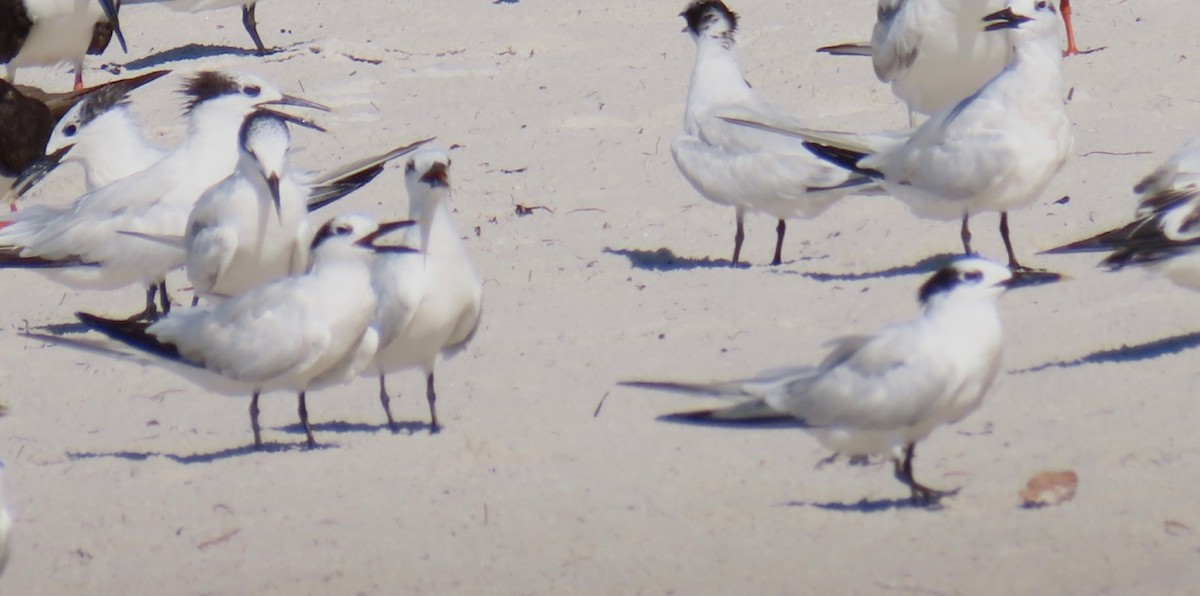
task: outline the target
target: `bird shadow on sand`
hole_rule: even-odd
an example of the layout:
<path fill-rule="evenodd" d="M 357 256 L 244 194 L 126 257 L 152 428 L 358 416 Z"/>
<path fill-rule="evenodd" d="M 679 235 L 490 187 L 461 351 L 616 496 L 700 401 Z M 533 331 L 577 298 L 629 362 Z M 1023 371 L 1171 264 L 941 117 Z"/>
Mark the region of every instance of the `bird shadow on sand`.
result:
<path fill-rule="evenodd" d="M 328 433 L 337 434 L 364 433 L 368 434 L 385 433 L 412 435 L 416 434 L 420 431 L 428 431 L 429 427 L 428 423 L 413 421 L 398 421 L 394 432 L 390 431 L 386 424 L 376 424 L 342 421 L 330 421 L 311 424 L 312 432 L 317 435 Z M 305 431 L 298 422 L 278 429 L 280 431 L 287 434 L 304 435 Z"/>
<path fill-rule="evenodd" d="M 961 258 L 960 254 L 943 253 L 928 257 L 914 264 L 897 266 L 875 271 L 840 273 L 832 273 L 808 271 L 773 271 L 779 275 L 797 275 L 809 278 L 819 282 L 860 281 L 864 280 L 893 278 L 905 276 L 930 274 Z"/>
<path fill-rule="evenodd" d="M 789 507 L 811 507 L 827 511 L 854 513 L 877 513 L 895 510 L 911 510 L 938 511 L 942 509 L 942 505 L 929 505 L 916 502 L 911 499 L 880 499 L 874 500 L 864 499 L 854 503 L 829 502 L 819 503 L 812 503 L 800 501 L 794 501 L 784 504 Z"/>
<path fill-rule="evenodd" d="M 337 445 L 325 445 L 319 444 L 311 449 L 302 443 L 288 444 L 268 443 L 259 448 L 252 444 L 205 453 L 177 454 L 150 451 L 146 452 L 128 451 L 104 452 L 68 452 L 67 456 L 72 461 L 108 458 L 122 459 L 132 461 L 142 461 L 154 458 L 163 458 L 182 464 L 190 464 L 213 463 L 217 461 L 258 454 L 316 450 L 337 448 Z"/>
<path fill-rule="evenodd" d="M 206 45 L 194 43 L 166 50 L 127 62 L 120 67 L 129 70 L 138 70 L 158 67 L 170 63 L 196 60 L 218 56 L 258 56 L 257 51 L 251 48 L 217 45 Z M 294 45 L 289 47 L 269 49 L 266 56 L 278 55 L 293 49 Z"/>
<path fill-rule="evenodd" d="M 1194 332 L 1134 345 L 1126 345 L 1112 349 L 1100 350 L 1073 360 L 1066 360 L 1050 362 L 1027 368 L 1009 371 L 1009 374 L 1021 374 L 1037 372 L 1052 368 L 1072 368 L 1089 364 L 1118 363 L 1125 363 L 1152 359 L 1200 347 L 1200 332 Z"/>
<path fill-rule="evenodd" d="M 627 258 L 635 269 L 655 271 L 671 271 L 701 269 L 723 269 L 734 268 L 747 269 L 752 266 L 747 263 L 741 263 L 732 266 L 729 259 L 712 259 L 707 257 L 700 259 L 679 256 L 666 247 L 653 250 L 635 249 L 615 249 L 607 246 L 602 252 Z"/>

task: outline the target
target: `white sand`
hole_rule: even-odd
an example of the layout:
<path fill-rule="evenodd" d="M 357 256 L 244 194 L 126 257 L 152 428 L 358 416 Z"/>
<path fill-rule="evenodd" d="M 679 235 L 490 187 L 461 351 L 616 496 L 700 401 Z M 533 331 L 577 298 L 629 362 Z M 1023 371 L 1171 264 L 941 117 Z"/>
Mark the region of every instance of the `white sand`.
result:
<path fill-rule="evenodd" d="M 701 199 L 677 173 L 668 151 L 679 130 L 694 48 L 676 15 L 685 2 L 435 2 L 267 0 L 258 9 L 264 41 L 287 49 L 266 59 L 229 53 L 163 62 L 164 52 L 192 43 L 251 48 L 235 10 L 190 17 L 155 7 L 132 7 L 121 15 L 132 53 L 103 56 L 137 73 L 153 67 L 245 69 L 337 109 L 321 118 L 333 134 L 295 133 L 299 163 L 314 168 L 436 134 L 452 151 L 457 219 L 487 281 L 483 325 L 471 348 L 438 370 L 443 433 L 427 435 L 423 383 L 416 372 L 393 376 L 389 385 L 403 394 L 392 406 L 411 433 L 389 434 L 370 379 L 310 396 L 310 409 L 323 450 L 252 452 L 246 400 L 213 396 L 170 373 L 21 338 L 21 326 L 68 322 L 77 309 L 122 314 L 140 304 L 140 289 L 108 294 L 69 292 L 32 273 L 2 272 L 6 324 L 0 334 L 0 397 L 12 410 L 0 423 L 8 500 L 15 513 L 13 558 L 0 583 L 0 594 L 781 593 L 1186 593 L 1200 580 L 1197 413 L 1197 297 L 1141 272 L 1103 273 L 1093 257 L 1036 257 L 1033 253 L 1124 222 L 1133 212 L 1131 185 L 1200 129 L 1198 12 L 1191 0 L 1076 0 L 1080 46 L 1107 50 L 1066 60 L 1076 143 L 1071 159 L 1036 206 L 1013 215 L 1013 239 L 1026 262 L 1070 273 L 1075 280 L 1006 296 L 1007 369 L 979 412 L 920 444 L 917 477 L 936 487 L 962 487 L 940 512 L 909 508 L 889 466 L 813 468 L 827 454 L 804 432 L 715 430 L 658 423 L 655 416 L 700 405 L 681 397 L 616 388 L 624 378 L 716 379 L 820 358 L 824 340 L 913 315 L 920 276 L 895 274 L 933 254 L 959 250 L 957 225 L 917 220 L 892 199 L 848 200 L 815 221 L 793 221 L 782 267 L 769 267 L 774 221 L 750 217 L 744 256 L 754 267 L 648 270 L 610 252 L 670 250 L 684 259 L 730 258 L 734 214 Z M 868 61 L 816 55 L 815 46 L 867 37 L 875 1 L 742 1 L 732 5 L 743 17 L 740 51 L 747 76 L 761 94 L 817 126 L 868 131 L 905 125 L 905 111 L 873 77 Z M 1045 469 L 1074 469 L 1081 482 L 1074 501 L 1041 510 L 1019 509 L 1017 494 L 1028 478 Z M 139 92 L 136 109 L 164 143 L 180 135 L 175 77 Z M 393 216 L 405 212 L 401 172 L 394 169 L 337 208 Z M 264 439 L 299 446 L 294 397 L 278 393 L 263 400 Z M 994 214 L 974 220 L 980 249 L 1001 258 Z M 22 72 L 23 81 L 61 88 L 71 82 L 65 68 Z M 72 169 L 38 200 L 66 200 L 80 180 Z M 1187 349 L 1169 354 L 1138 349 L 1180 335 Z M 515 204 L 551 208 L 518 218 Z M 108 80 L 93 59 L 86 81 Z"/>

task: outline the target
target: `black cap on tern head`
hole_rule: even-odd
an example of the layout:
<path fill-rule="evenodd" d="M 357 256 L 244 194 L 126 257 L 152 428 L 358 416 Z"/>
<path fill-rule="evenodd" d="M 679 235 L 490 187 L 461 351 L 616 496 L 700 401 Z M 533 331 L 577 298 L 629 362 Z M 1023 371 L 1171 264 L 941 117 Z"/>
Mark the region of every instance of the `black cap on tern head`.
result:
<path fill-rule="evenodd" d="M 729 23 L 729 32 L 733 34 L 737 30 L 738 16 L 732 11 L 720 0 L 695 0 L 679 15 L 684 17 L 687 23 L 687 29 L 695 35 L 699 35 L 703 26 L 714 19 L 725 18 Z"/>
<path fill-rule="evenodd" d="M 256 91 L 252 88 L 244 89 L 241 83 L 235 78 L 229 75 L 215 71 L 201 71 L 187 81 L 182 93 L 189 97 L 186 108 L 190 110 L 204 102 L 218 97 L 240 93 L 251 95 Z"/>

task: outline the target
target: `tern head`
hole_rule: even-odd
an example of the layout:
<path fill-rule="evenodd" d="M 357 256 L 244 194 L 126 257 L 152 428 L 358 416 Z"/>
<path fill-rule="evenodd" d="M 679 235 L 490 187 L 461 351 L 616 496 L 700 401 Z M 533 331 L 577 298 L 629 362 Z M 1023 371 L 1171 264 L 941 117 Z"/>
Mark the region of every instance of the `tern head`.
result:
<path fill-rule="evenodd" d="M 1010 0 L 1004 9 L 987 15 L 983 19 L 985 31 L 1009 30 L 1008 29 L 1033 32 L 1039 34 L 1049 31 L 1057 32 L 1059 25 L 1059 10 L 1054 0 Z"/>
<path fill-rule="evenodd" d="M 408 247 L 376 244 L 376 240 L 394 231 L 414 225 L 416 221 L 408 220 L 384 222 L 380 223 L 370 216 L 354 214 L 336 216 L 321 226 L 314 236 L 311 247 L 314 255 L 326 252 L 356 250 L 365 253 L 390 252 L 418 252 Z"/>
<path fill-rule="evenodd" d="M 451 160 L 447 154 L 439 150 L 423 150 L 411 156 L 408 160 L 405 167 L 405 177 L 406 185 L 410 198 L 423 197 L 432 195 L 437 198 L 444 196 L 450 190 L 449 171 Z"/>
<path fill-rule="evenodd" d="M 264 179 L 270 192 L 277 216 L 282 221 L 280 187 L 287 163 L 287 156 L 290 145 L 290 134 L 287 123 L 291 122 L 323 132 L 326 130 L 308 120 L 292 115 L 264 108 L 259 108 L 245 118 L 239 133 L 239 146 L 244 154 L 250 159 Z"/>
<path fill-rule="evenodd" d="M 193 112 L 202 106 L 211 105 L 220 105 L 227 106 L 232 110 L 248 113 L 255 107 L 265 105 L 290 105 L 328 111 L 329 107 L 297 97 L 285 94 L 259 77 L 246 74 L 233 74 L 214 71 L 202 71 L 188 80 L 182 92 L 187 98 L 187 111 Z"/>
<path fill-rule="evenodd" d="M 995 300 L 1008 287 L 1013 278 L 1013 273 L 1007 267 L 986 259 L 975 257 L 971 257 L 958 260 L 939 270 L 922 285 L 919 291 L 919 300 L 924 306 L 953 296 Z"/>
<path fill-rule="evenodd" d="M 114 130 L 109 127 L 130 127 L 135 125 L 123 116 L 129 104 L 128 93 L 169 73 L 169 70 L 161 70 L 137 77 L 109 83 L 95 88 L 82 95 L 59 119 L 48 140 L 43 158 L 29 165 L 12 186 L 15 197 L 20 198 L 42 179 L 63 163 L 78 162 L 87 170 L 90 156 L 96 151 L 121 151 L 122 147 L 113 147 L 110 142 Z"/>
<path fill-rule="evenodd" d="M 679 15 L 685 18 L 687 24 L 684 30 L 695 39 L 706 37 L 731 40 L 736 31 L 738 18 L 721 0 L 695 0 Z"/>

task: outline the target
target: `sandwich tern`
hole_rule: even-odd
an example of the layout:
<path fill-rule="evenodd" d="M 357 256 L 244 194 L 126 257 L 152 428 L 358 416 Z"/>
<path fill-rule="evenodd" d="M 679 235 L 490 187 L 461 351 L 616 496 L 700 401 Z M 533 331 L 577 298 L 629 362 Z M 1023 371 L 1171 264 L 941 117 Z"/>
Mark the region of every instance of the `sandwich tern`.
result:
<path fill-rule="evenodd" d="M 744 236 L 744 215 L 746 211 L 764 212 L 777 219 L 777 239 L 772 265 L 782 263 L 782 249 L 788 217 L 816 217 L 837 199 L 855 190 L 855 179 L 867 181 L 815 158 L 799 141 L 731 125 L 719 116 L 739 116 L 754 120 L 770 120 L 782 117 L 782 112 L 761 99 L 743 77 L 736 54 L 734 38 L 739 18 L 719 0 L 695 0 L 680 14 L 687 22 L 686 30 L 696 43 L 696 57 L 690 81 L 685 112 L 683 133 L 672 141 L 672 154 L 681 173 L 702 196 L 717 204 L 735 206 L 736 228 L 732 265 L 738 265 Z"/>
<path fill-rule="evenodd" d="M 909 487 L 914 503 L 932 505 L 952 492 L 935 490 L 917 482 L 912 471 L 916 444 L 941 425 L 957 422 L 978 408 L 1001 367 L 1002 331 L 996 301 L 1013 278 L 1008 268 L 981 258 L 964 258 L 938 271 L 921 286 L 919 296 L 923 311 L 916 319 L 884 327 L 873 335 L 845 337 L 832 341 L 833 349 L 819 365 L 769 371 L 748 379 L 705 384 L 633 381 L 623 385 L 737 400 L 736 406 L 671 416 L 677 420 L 751 423 L 755 421 L 773 421 L 786 414 L 798 419 L 822 445 L 838 453 L 854 456 L 887 455 L 893 459 L 896 478 Z"/>
<path fill-rule="evenodd" d="M 167 74 L 170 70 L 160 70 L 135 77 L 110 82 L 78 92 L 48 96 L 44 100 L 56 122 L 46 129 L 47 139 L 37 151 L 46 153 L 24 169 L 9 191 L 6 200 L 16 201 L 61 163 L 80 163 L 84 168 L 85 190 L 91 191 L 147 168 L 163 157 L 164 152 L 144 141 L 141 130 L 129 109 L 128 93 Z"/>
<path fill-rule="evenodd" d="M 115 32 L 123 50 L 128 50 L 119 25 L 118 10 L 120 3 L 112 0 L 4 0 L 0 5 L 0 62 L 5 62 L 7 79 L 14 83 L 17 68 L 28 66 L 51 66 L 68 61 L 75 69 L 75 89 L 82 89 L 82 67 L 85 54 L 102 52 L 108 41 L 94 39 Z"/>
<path fill-rule="evenodd" d="M 452 220 L 449 203 L 451 192 L 449 177 L 450 158 L 441 151 L 426 150 L 413 155 L 406 164 L 405 180 L 409 198 L 409 218 L 418 224 L 405 232 L 404 244 L 420 250 L 414 254 L 381 254 L 376 256 L 372 268 L 372 281 L 377 297 L 374 325 L 379 335 L 379 349 L 371 365 L 362 372 L 363 376 L 379 376 L 380 396 L 390 429 L 396 429 L 385 384 L 386 374 L 410 368 L 419 368 L 425 377 L 432 432 L 438 432 L 434 370 L 437 358 L 454 355 L 473 338 L 481 319 L 482 281 Z"/>
<path fill-rule="evenodd" d="M 1014 54 L 1005 69 L 980 90 L 951 109 L 937 113 L 918 128 L 906 134 L 860 135 L 807 130 L 738 118 L 732 120 L 751 127 L 807 139 L 806 146 L 824 158 L 857 173 L 877 179 L 885 190 L 905 202 L 918 216 L 936 219 L 961 219 L 961 240 L 965 254 L 973 254 L 968 219 L 980 211 L 1000 212 L 1000 233 L 1006 248 L 1010 268 L 1026 276 L 1056 277 L 1051 274 L 1037 274 L 1019 264 L 1009 236 L 1008 211 L 1032 204 L 1064 164 L 1073 143 L 1070 123 L 1065 110 L 1061 66 L 1062 54 L 1057 45 L 1059 16 L 1054 4 L 1045 0 L 1011 0 L 1008 7 L 985 17 L 986 31 L 993 35 L 1008 35 Z"/>
<path fill-rule="evenodd" d="M 316 445 L 308 419 L 306 392 L 350 380 L 369 363 L 379 340 L 371 325 L 376 300 L 371 284 L 371 256 L 377 252 L 408 252 L 408 248 L 373 244 L 379 236 L 414 223 L 409 221 L 378 224 L 366 216 L 339 216 L 322 225 L 312 241 L 312 267 L 306 274 L 277 280 L 208 308 L 178 310 L 154 322 L 109 320 L 84 313 L 77 314 L 85 324 L 119 342 L 153 357 L 153 362 L 162 364 L 205 389 L 227 395 L 251 395 L 250 415 L 255 447 L 262 447 L 258 402 L 259 394 L 273 391 L 298 392 L 298 413 L 310 448 Z"/>
<path fill-rule="evenodd" d="M 246 118 L 240 134 L 240 157 L 237 169 L 226 179 L 208 190 L 195 205 L 189 217 L 184 240 L 187 255 L 186 272 L 197 296 L 222 299 L 240 294 L 276 279 L 303 272 L 308 267 L 311 230 L 308 218 L 310 187 L 295 175 L 288 163 L 290 140 L 287 122 L 323 130 L 308 121 L 286 114 L 261 108 Z M 335 182 L 339 197 L 360 186 Z M 426 141 L 420 141 L 402 148 L 408 153 Z"/>
<path fill-rule="evenodd" d="M 914 112 L 931 115 L 953 106 L 979 89 L 1003 69 L 1011 56 L 1011 47 L 1002 36 L 988 35 L 978 25 L 984 17 L 1005 7 L 1005 0 L 878 0 L 877 17 L 870 44 L 854 43 L 823 47 L 817 51 L 838 55 L 866 55 L 872 57 L 874 69 L 879 81 L 890 84 L 893 92 Z M 1067 55 L 1077 53 L 1071 21 L 1069 0 L 1062 0 L 1060 5 L 1068 40 Z"/>
<path fill-rule="evenodd" d="M 1134 221 L 1119 228 L 1051 250 L 1046 253 L 1095 252 L 1110 252 L 1100 264 L 1114 271 L 1129 266 L 1145 266 L 1162 275 L 1178 286 L 1200 291 L 1200 137 L 1188 143 L 1133 188 L 1139 200 Z"/>
<path fill-rule="evenodd" d="M 182 247 L 148 241 L 135 235 L 183 237 L 190 211 L 203 192 L 233 172 L 238 162 L 237 137 L 245 116 L 260 105 L 284 104 L 328 110 L 324 106 L 284 94 L 257 77 L 205 71 L 190 78 L 184 92 L 188 97 L 189 134 L 182 144 L 149 168 L 83 195 L 67 208 L 37 204 L 0 219 L 13 223 L 0 232 L 0 267 L 34 268 L 54 274 L 60 282 L 82 289 L 114 289 L 137 283 L 147 288 L 145 309 L 137 317 L 153 318 L 158 313 L 153 299 L 157 291 L 164 314 L 171 308 L 165 282 L 166 273 L 186 263 Z"/>

